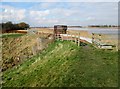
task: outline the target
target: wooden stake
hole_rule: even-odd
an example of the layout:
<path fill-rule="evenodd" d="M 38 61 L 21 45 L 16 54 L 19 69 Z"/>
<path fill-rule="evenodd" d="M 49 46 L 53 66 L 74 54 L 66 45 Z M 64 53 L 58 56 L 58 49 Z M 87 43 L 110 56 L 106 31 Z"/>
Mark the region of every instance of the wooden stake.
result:
<path fill-rule="evenodd" d="M 101 43 L 101 38 L 102 38 L 100 33 L 99 36 L 99 40 Z"/>
<path fill-rule="evenodd" d="M 94 45 L 94 33 L 92 33 L 92 42 Z"/>
<path fill-rule="evenodd" d="M 118 45 L 116 45 L 116 51 L 118 51 Z"/>
<path fill-rule="evenodd" d="M 62 38 L 62 42 L 64 39 L 63 38 L 63 34 L 61 38 Z"/>
<path fill-rule="evenodd" d="M 80 46 L 80 33 L 78 33 L 78 46 Z"/>
<path fill-rule="evenodd" d="M 72 41 L 72 34 L 70 32 L 70 41 Z"/>
<path fill-rule="evenodd" d="M 75 42 L 77 45 L 77 34 L 76 36 L 77 32 L 75 35 Z"/>
<path fill-rule="evenodd" d="M 69 34 L 67 30 L 67 41 L 68 39 L 68 34 Z"/>

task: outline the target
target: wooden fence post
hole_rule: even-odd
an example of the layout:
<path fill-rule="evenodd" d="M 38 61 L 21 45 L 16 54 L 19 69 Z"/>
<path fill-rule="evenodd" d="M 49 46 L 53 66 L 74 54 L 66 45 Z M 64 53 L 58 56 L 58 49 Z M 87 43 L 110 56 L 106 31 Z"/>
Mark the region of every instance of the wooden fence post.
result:
<path fill-rule="evenodd" d="M 44 39 L 43 38 L 39 38 L 38 40 L 39 42 L 39 46 L 40 44 L 39 48 L 41 51 L 44 47 L 43 42 Z"/>
<path fill-rule="evenodd" d="M 99 35 L 99 41 L 100 49 L 101 47 L 100 43 L 101 45 L 101 34 L 97 34 Z"/>
<path fill-rule="evenodd" d="M 72 43 L 72 33 L 70 33 L 70 40 Z"/>
<path fill-rule="evenodd" d="M 75 33 L 75 42 L 77 45 L 77 33 Z"/>
<path fill-rule="evenodd" d="M 94 45 L 94 33 L 92 33 L 92 42 Z"/>
<path fill-rule="evenodd" d="M 39 42 L 39 38 L 36 39 L 37 47 L 38 51 L 39 49 L 39 45 L 40 47 Z"/>
<path fill-rule="evenodd" d="M 116 44 L 116 51 L 120 50 L 119 49 L 118 45 L 119 46 L 120 45 Z"/>
<path fill-rule="evenodd" d="M 80 46 L 80 33 L 78 33 L 78 46 Z"/>
<path fill-rule="evenodd" d="M 63 38 L 63 34 L 61 38 L 62 38 L 62 42 L 64 39 Z"/>
<path fill-rule="evenodd" d="M 101 43 L 101 34 L 99 34 L 99 40 Z"/>
<path fill-rule="evenodd" d="M 67 30 L 67 39 L 68 41 L 68 36 L 69 32 Z"/>
<path fill-rule="evenodd" d="M 36 45 L 32 46 L 32 52 L 34 56 L 36 53 L 36 46 L 34 46 Z"/>
<path fill-rule="evenodd" d="M 59 34 L 57 34 L 57 39 L 60 40 L 59 38 Z"/>

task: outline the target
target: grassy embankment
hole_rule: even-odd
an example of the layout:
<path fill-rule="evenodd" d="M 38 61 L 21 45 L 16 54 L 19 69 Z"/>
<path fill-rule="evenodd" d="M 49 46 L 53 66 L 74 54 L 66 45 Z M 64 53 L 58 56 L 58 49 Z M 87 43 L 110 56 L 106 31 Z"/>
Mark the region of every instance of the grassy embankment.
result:
<path fill-rule="evenodd" d="M 71 87 L 71 86 L 78 87 L 104 87 L 102 86 L 109 87 L 115 87 L 119 84 L 117 84 L 118 80 L 118 72 L 117 74 L 118 69 L 117 65 L 118 59 L 118 53 L 113 51 L 96 49 L 92 46 L 91 45 L 81 46 L 79 47 L 72 42 L 68 41 L 56 41 L 56 42 L 49 45 L 47 49 L 32 58 L 27 60 L 22 64 L 20 66 L 9 69 L 4 72 L 3 73 L 3 86 L 5 87 L 9 86 L 13 87 L 23 86 L 32 87 L 30 86 L 45 87 Z"/>
<path fill-rule="evenodd" d="M 10 34 L 2 34 L 0 39 L 2 39 L 2 48 L 1 46 L 2 52 L 2 69 L 5 70 L 14 66 L 18 64 L 23 62 L 25 60 L 33 56 L 32 48 L 35 44 L 36 45 L 37 40 L 36 39 L 42 35 L 32 35 L 22 34 L 12 33 Z"/>

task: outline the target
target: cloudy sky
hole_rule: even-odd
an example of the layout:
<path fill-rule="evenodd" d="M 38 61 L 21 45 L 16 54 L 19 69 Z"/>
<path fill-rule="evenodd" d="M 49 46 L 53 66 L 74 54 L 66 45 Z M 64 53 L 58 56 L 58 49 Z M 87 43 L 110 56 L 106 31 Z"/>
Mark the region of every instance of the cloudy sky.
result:
<path fill-rule="evenodd" d="M 56 24 L 76 25 L 80 25 L 84 26 L 97 24 L 101 25 L 106 24 L 117 25 L 118 23 L 118 3 L 116 2 L 2 2 L 2 5 L 0 5 L 0 18 L 1 18 L 3 22 L 11 21 L 15 23 L 23 22 L 23 21 L 29 24 L 31 25 L 29 26 L 52 26 Z"/>

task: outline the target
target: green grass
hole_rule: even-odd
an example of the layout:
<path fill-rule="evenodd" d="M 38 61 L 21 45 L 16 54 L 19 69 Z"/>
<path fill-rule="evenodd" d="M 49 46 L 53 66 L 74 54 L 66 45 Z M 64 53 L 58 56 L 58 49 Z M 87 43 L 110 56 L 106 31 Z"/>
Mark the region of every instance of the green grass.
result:
<path fill-rule="evenodd" d="M 5 38 L 12 37 L 16 38 L 17 37 L 23 36 L 25 34 L 15 33 L 10 33 L 12 34 L 8 33 L 6 34 L 4 34 L 0 35 L 0 37 Z"/>
<path fill-rule="evenodd" d="M 118 53 L 113 51 L 96 49 L 92 46 L 88 44 L 89 45 L 79 47 L 72 42 L 66 41 L 56 41 L 56 42 L 49 45 L 47 49 L 30 59 L 26 61 L 22 64 L 19 66 L 9 69 L 4 72 L 3 73 L 3 86 L 6 87 L 19 87 L 17 86 L 36 87 L 114 87 L 118 86 L 118 60 Z"/>

